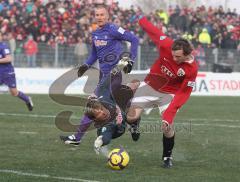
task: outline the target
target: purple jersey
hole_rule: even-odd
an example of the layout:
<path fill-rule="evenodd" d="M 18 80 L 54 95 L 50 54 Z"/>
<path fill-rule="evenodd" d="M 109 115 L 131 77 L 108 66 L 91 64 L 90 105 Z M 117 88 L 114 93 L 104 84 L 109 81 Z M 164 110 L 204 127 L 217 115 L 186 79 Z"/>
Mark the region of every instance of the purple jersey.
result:
<path fill-rule="evenodd" d="M 138 43 L 138 38 L 134 35 L 128 31 L 127 31 L 122 28 L 110 23 L 106 23 L 102 28 L 98 29 L 92 33 L 92 52 L 91 54 L 86 61 L 86 64 L 91 65 L 93 65 L 96 60 L 98 59 L 100 67 L 100 71 L 104 74 L 109 74 L 112 69 L 118 62 L 119 61 L 119 57 L 123 52 L 122 40 L 123 41 L 127 41 L 131 43 L 131 56 L 130 58 L 134 61 L 136 57 L 137 53 Z"/>
<path fill-rule="evenodd" d="M 11 65 L 11 63 L 5 63 L 1 64 L 1 59 L 6 57 L 6 55 L 10 55 L 10 49 L 8 45 L 4 42 L 0 42 L 0 69 L 7 66 Z"/>
<path fill-rule="evenodd" d="M 1 59 L 5 58 L 8 55 L 10 55 L 10 50 L 7 44 L 3 42 L 0 42 L 0 84 L 4 84 L 11 88 L 16 88 L 16 81 L 14 69 L 11 63 L 1 63 Z"/>

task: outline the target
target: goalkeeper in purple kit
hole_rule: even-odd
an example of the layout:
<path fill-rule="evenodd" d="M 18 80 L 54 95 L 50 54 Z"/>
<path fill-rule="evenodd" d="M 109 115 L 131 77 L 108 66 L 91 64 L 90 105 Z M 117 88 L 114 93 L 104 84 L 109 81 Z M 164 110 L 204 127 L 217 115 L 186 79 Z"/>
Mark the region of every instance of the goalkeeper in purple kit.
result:
<path fill-rule="evenodd" d="M 29 111 L 32 111 L 33 109 L 33 103 L 30 97 L 26 95 L 22 92 L 17 90 L 16 85 L 16 81 L 14 69 L 12 63 L 12 58 L 9 47 L 4 41 L 3 43 L 3 36 L 1 32 L 0 33 L 0 85 L 4 84 L 7 85 L 12 96 L 15 96 L 19 98 L 25 102 Z"/>
<path fill-rule="evenodd" d="M 122 69 L 126 73 L 130 73 L 132 69 L 133 64 L 137 54 L 138 42 L 139 44 L 138 38 L 130 32 L 109 22 L 109 16 L 107 8 L 103 5 L 100 5 L 95 8 L 95 17 L 98 28 L 96 31 L 92 32 L 92 51 L 90 55 L 83 65 L 80 66 L 78 72 L 78 76 L 81 77 L 98 59 L 100 70 L 99 82 L 94 94 L 99 97 L 98 89 L 104 82 L 107 78 L 112 70 L 118 63 L 121 59 L 121 55 L 123 54 L 123 41 L 127 41 L 131 43 L 130 54 L 128 58 L 128 64 Z M 73 135 L 67 136 L 60 136 L 61 140 L 63 140 L 65 144 L 79 145 L 82 137 L 87 130 L 90 126 L 92 122 L 85 114 L 82 119 L 79 127 L 77 132 Z M 113 92 L 116 90 L 121 88 L 122 77 L 121 72 L 118 72 L 111 84 L 109 92 Z"/>

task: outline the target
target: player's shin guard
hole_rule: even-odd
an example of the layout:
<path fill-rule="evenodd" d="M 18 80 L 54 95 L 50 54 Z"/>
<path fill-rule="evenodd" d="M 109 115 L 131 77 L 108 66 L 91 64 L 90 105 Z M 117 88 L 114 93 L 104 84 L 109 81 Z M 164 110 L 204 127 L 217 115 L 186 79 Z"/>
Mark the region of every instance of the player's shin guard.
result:
<path fill-rule="evenodd" d="M 175 134 L 170 138 L 167 138 L 163 133 L 163 141 L 162 139 L 163 143 L 163 152 L 162 159 L 164 159 L 164 157 L 171 157 L 172 153 L 172 150 L 174 146 L 174 142 Z"/>

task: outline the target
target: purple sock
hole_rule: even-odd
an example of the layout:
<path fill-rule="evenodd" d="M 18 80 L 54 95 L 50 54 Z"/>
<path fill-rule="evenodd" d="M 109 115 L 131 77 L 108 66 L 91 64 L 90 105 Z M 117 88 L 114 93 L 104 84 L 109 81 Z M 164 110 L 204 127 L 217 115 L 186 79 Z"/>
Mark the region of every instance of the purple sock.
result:
<path fill-rule="evenodd" d="M 29 97 L 23 93 L 24 92 L 19 91 L 17 96 L 22 100 L 27 103 L 31 102 L 29 101 Z"/>
<path fill-rule="evenodd" d="M 92 120 L 90 120 L 86 115 L 85 117 L 85 114 L 81 120 L 80 125 L 76 134 L 75 135 L 77 141 L 80 141 L 82 137 L 83 137 L 87 130 L 90 126 L 92 122 Z"/>

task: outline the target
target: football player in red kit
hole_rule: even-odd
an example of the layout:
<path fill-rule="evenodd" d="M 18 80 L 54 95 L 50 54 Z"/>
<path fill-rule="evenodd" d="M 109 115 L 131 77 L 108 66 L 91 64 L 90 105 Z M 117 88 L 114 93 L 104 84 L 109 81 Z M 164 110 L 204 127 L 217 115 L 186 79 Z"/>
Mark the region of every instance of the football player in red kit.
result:
<path fill-rule="evenodd" d="M 173 120 L 177 112 L 180 108 L 189 98 L 192 90 L 195 85 L 195 81 L 198 71 L 198 67 L 193 55 L 192 56 L 193 46 L 185 39 L 181 39 L 173 40 L 164 34 L 161 29 L 158 28 L 148 21 L 146 17 L 139 18 L 139 24 L 148 35 L 158 48 L 159 56 L 151 68 L 144 81 L 137 90 L 135 94 L 130 107 L 128 111 L 127 118 L 129 122 L 134 122 L 138 120 L 140 121 L 140 117 L 143 110 L 150 109 L 157 105 L 160 111 L 162 118 L 163 144 L 163 153 L 162 157 L 163 161 L 163 167 L 168 168 L 172 167 L 172 152 L 174 145 L 174 136 L 175 136 L 173 124 L 174 124 Z"/>

